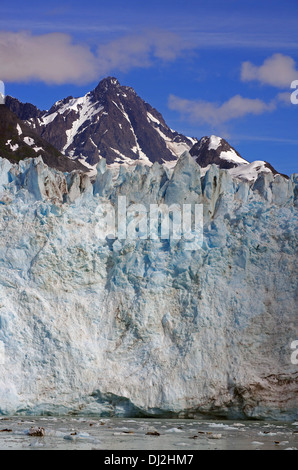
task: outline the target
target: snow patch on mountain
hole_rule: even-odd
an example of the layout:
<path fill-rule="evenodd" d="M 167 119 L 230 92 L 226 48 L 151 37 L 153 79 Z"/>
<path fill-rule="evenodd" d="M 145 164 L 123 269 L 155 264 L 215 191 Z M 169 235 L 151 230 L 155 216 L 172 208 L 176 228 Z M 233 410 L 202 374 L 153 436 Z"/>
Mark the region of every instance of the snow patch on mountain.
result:
<path fill-rule="evenodd" d="M 270 173 L 272 174 L 271 170 L 266 166 L 266 162 L 264 161 L 254 161 L 256 162 L 242 164 L 234 168 L 228 170 L 230 174 L 234 177 L 235 177 L 251 181 L 255 181 L 258 177 L 260 173 Z"/>
<path fill-rule="evenodd" d="M 67 141 L 63 149 L 64 154 L 73 142 L 74 138 L 80 130 L 82 130 L 83 125 L 90 120 L 93 116 L 101 111 L 104 107 L 99 107 L 95 104 L 94 104 L 89 96 L 88 98 L 84 97 L 84 99 L 80 99 L 76 100 L 70 109 L 72 109 L 78 114 L 78 118 L 72 123 L 72 127 L 66 131 Z M 62 110 L 59 112 L 63 114 Z"/>
<path fill-rule="evenodd" d="M 16 125 L 17 131 L 19 136 L 23 134 L 21 133 L 23 133 L 21 128 L 19 124 L 17 122 L 17 127 Z"/>
<path fill-rule="evenodd" d="M 215 150 L 220 146 L 222 138 L 214 135 L 211 135 L 210 138 L 210 140 L 208 148 L 210 150 Z"/>
<path fill-rule="evenodd" d="M 9 146 L 12 151 L 15 152 L 17 149 L 18 151 L 19 145 L 17 144 L 12 144 L 11 142 L 11 138 L 10 141 L 9 139 L 5 145 Z"/>
<path fill-rule="evenodd" d="M 153 116 L 150 112 L 147 112 L 148 120 L 149 123 L 151 121 L 159 125 L 161 124 L 159 120 Z"/>
<path fill-rule="evenodd" d="M 30 146 L 33 146 L 35 143 L 34 139 L 30 137 L 26 136 L 23 139 L 26 144 Z"/>
<path fill-rule="evenodd" d="M 244 165 L 249 163 L 243 159 L 244 158 L 238 156 L 236 152 L 233 150 L 229 150 L 227 151 L 222 151 L 220 154 L 220 158 L 224 160 L 226 160 L 230 162 L 234 162 L 240 165 Z"/>

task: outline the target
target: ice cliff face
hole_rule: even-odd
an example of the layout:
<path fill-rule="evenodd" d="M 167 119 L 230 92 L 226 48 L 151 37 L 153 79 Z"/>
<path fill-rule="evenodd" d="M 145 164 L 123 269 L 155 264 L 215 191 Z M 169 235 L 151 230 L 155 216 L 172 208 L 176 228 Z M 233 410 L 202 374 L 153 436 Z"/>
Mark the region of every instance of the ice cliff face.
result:
<path fill-rule="evenodd" d="M 139 165 L 118 171 L 106 168 L 103 159 L 99 165 L 96 182 L 92 185 L 87 177 L 79 173 L 64 174 L 49 168 L 39 159 L 24 161 L 15 166 L 0 158 L 0 341 L 2 356 L 0 363 L 0 413 L 77 413 L 126 416 L 148 415 L 187 416 L 211 415 L 237 418 L 298 419 L 298 368 L 291 363 L 291 342 L 297 338 L 297 264 L 296 260 L 298 176 L 294 175 L 288 180 L 279 175 L 261 174 L 254 183 L 233 180 L 227 171 L 211 166 L 204 177 L 200 178 L 200 168 L 189 154 L 184 153 L 172 173 L 156 162 L 152 167 Z M 99 239 L 97 230 L 103 202 L 116 204 L 118 196 L 126 196 L 127 202 L 148 204 L 197 203 L 204 206 L 204 237 L 202 249 L 187 250 L 183 240 Z"/>

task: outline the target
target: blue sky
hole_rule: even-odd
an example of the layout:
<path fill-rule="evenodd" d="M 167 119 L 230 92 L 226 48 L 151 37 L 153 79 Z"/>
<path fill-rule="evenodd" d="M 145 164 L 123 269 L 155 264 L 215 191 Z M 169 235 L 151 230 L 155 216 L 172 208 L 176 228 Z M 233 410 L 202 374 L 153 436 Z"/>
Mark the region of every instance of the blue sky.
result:
<path fill-rule="evenodd" d="M 102 78 L 109 75 L 116 76 L 121 84 L 133 87 L 141 97 L 159 110 L 170 127 L 189 136 L 199 137 L 212 134 L 224 136 L 248 161 L 267 160 L 281 172 L 289 174 L 297 171 L 297 158 L 298 138 L 297 128 L 298 106 L 290 102 L 291 82 L 298 79 L 298 0 L 243 0 L 152 0 L 146 3 L 134 0 L 93 1 L 89 0 L 49 1 L 45 4 L 35 0 L 25 3 L 19 0 L 12 0 L 1 7 L 0 26 L 0 77 L 5 83 L 7 93 L 23 101 L 31 102 L 42 109 L 49 109 L 54 102 L 67 96 L 80 96 L 93 89 Z"/>

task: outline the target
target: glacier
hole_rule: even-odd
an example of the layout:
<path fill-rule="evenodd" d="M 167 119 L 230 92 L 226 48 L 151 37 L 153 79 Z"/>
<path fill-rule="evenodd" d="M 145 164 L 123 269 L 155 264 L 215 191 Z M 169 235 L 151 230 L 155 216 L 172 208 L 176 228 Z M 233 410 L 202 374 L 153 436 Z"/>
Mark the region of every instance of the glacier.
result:
<path fill-rule="evenodd" d="M 184 152 L 173 171 L 157 163 L 151 166 L 139 164 L 133 167 L 108 168 L 103 159 L 98 165 L 95 183 L 81 172 L 63 173 L 46 166 L 40 157 L 13 164 L 0 157 L 0 415 L 78 414 L 103 416 L 220 417 L 232 419 L 260 419 L 289 421 L 298 419 L 298 367 L 291 362 L 291 343 L 298 338 L 297 305 L 297 223 L 298 175 L 294 173 L 289 179 L 269 173 L 261 173 L 255 182 L 243 181 L 212 165 L 204 175 L 189 153 Z M 99 207 L 107 203 L 116 205 L 118 196 L 126 196 L 128 204 L 170 204 L 195 203 L 203 205 L 204 222 L 203 243 L 199 250 L 187 250 L 184 240 L 98 238 Z"/>

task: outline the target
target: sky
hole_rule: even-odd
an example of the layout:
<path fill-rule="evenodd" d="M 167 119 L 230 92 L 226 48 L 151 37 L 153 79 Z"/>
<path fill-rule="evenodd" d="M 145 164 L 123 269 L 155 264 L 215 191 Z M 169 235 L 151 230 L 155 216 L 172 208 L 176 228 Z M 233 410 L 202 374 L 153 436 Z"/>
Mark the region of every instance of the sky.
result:
<path fill-rule="evenodd" d="M 114 0 L 110 2 L 99 0 L 31 1 L 11 0 L 1 6 L 0 25 L 0 80 L 4 81 L 6 94 L 13 96 L 24 102 L 31 102 L 41 109 L 50 109 L 54 102 L 68 96 L 82 96 L 95 87 L 105 76 L 115 76 L 121 84 L 133 87 L 142 98 L 160 111 L 169 127 L 188 136 L 199 138 L 213 134 L 223 137 L 249 161 L 267 160 L 280 172 L 290 174 L 297 172 L 298 140 L 298 105 L 293 97 L 298 84 L 298 0 L 151 0 L 147 3 L 136 0 Z"/>

